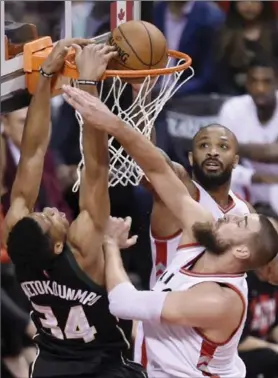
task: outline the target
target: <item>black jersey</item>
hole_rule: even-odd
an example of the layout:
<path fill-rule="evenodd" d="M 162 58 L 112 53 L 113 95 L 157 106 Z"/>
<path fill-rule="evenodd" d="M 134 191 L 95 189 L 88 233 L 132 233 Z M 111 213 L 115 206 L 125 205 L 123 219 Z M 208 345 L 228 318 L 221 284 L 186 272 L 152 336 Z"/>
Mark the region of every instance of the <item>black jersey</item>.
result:
<path fill-rule="evenodd" d="M 44 271 L 39 271 L 28 268 L 24 269 L 16 267 L 17 276 L 23 290 L 30 301 L 32 306 L 31 316 L 38 330 L 38 334 L 35 339 L 41 349 L 64 356 L 73 356 L 77 357 L 78 353 L 84 354 L 91 353 L 93 349 L 125 351 L 129 346 L 132 325 L 131 321 L 119 320 L 109 312 L 109 305 L 107 292 L 104 288 L 94 283 L 82 270 L 78 265 L 70 249 L 66 246 L 61 255 L 57 256 L 50 270 Z"/>

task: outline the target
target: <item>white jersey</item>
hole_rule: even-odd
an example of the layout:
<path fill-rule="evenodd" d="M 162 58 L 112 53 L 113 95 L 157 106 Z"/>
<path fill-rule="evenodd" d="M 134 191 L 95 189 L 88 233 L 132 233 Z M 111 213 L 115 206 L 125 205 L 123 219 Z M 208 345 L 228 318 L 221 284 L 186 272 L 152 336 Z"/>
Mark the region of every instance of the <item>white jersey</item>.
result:
<path fill-rule="evenodd" d="M 152 258 L 152 268 L 150 280 L 150 288 L 153 288 L 158 279 L 173 259 L 179 245 L 182 233 L 180 232 L 168 237 L 162 238 L 155 236 L 154 237 L 150 231 L 150 235 Z M 229 206 L 225 209 L 221 208 L 204 188 L 194 181 L 194 183 L 198 191 L 198 195 L 197 200 L 202 206 L 211 212 L 216 220 L 225 216 L 226 215 L 242 215 L 250 213 L 249 209 L 245 201 L 242 200 L 238 197 L 230 190 L 229 193 Z M 134 360 L 139 363 L 142 363 L 145 367 L 146 360 L 145 347 L 143 339 L 144 339 L 142 326 L 139 321 L 137 329 L 134 350 Z"/>
<path fill-rule="evenodd" d="M 154 286 L 157 280 L 171 262 L 179 245 L 181 237 L 181 232 L 177 232 L 176 234 L 168 237 L 162 238 L 155 236 L 150 233 L 151 244 L 152 260 L 153 263 L 150 281 L 150 289 Z M 221 208 L 204 188 L 201 187 L 198 183 L 194 182 L 195 185 L 198 191 L 198 195 L 197 200 L 202 206 L 211 212 L 216 220 L 225 216 L 226 215 L 242 215 L 250 213 L 249 209 L 245 201 L 242 200 L 231 191 L 229 193 L 229 206 L 225 209 Z"/>
<path fill-rule="evenodd" d="M 248 289 L 245 274 L 229 275 L 215 275 L 197 274 L 189 269 L 194 262 L 202 255 L 204 248 L 199 246 L 195 247 L 188 247 L 184 246 L 176 254 L 171 264 L 160 278 L 153 289 L 155 291 L 163 291 L 167 290 L 176 291 L 185 291 L 200 283 L 207 282 L 216 282 L 226 285 L 235 291 L 240 297 L 244 305 L 244 312 L 238 327 L 224 343 L 217 344 L 208 340 L 198 329 L 190 327 L 173 325 L 165 323 L 144 322 L 143 327 L 145 336 L 148 361 L 147 370 L 150 378 L 174 378 L 183 377 L 198 378 L 202 376 L 209 376 L 225 378 L 244 378 L 246 373 L 244 364 L 238 355 L 238 346 L 246 318 L 246 312 L 248 300 Z"/>

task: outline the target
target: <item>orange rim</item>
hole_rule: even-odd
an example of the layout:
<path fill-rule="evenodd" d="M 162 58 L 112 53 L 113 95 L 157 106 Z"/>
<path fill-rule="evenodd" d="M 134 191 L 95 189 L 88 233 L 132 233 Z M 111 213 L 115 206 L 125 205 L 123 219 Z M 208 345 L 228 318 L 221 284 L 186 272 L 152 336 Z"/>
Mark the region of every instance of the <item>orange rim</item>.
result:
<path fill-rule="evenodd" d="M 184 59 L 185 61 L 184 63 L 171 67 L 157 69 L 137 70 L 106 70 L 104 75 L 102 79 L 103 80 L 110 77 L 133 78 L 137 78 L 149 76 L 157 76 L 171 74 L 177 72 L 184 71 L 190 67 L 192 63 L 192 60 L 190 56 L 184 53 L 174 50 L 168 50 L 168 56 L 175 59 L 180 59 L 178 60 Z M 75 53 L 70 53 L 65 62 L 65 66 L 63 71 L 63 75 L 77 79 L 78 72 L 74 60 Z"/>

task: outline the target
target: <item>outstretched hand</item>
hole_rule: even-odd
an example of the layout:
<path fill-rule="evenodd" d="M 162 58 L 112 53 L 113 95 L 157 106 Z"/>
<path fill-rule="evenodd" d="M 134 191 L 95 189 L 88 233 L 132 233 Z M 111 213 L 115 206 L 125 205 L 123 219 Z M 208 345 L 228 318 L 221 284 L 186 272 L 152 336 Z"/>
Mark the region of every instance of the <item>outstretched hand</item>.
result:
<path fill-rule="evenodd" d="M 82 90 L 66 85 L 65 84 L 62 88 L 64 92 L 64 97 L 65 101 L 71 105 L 74 109 L 78 111 L 83 118 L 86 123 L 96 128 L 106 131 L 107 133 L 111 133 L 111 129 L 119 120 L 117 116 L 113 114 L 103 102 L 99 99 Z"/>
<path fill-rule="evenodd" d="M 65 59 L 69 51 L 70 47 L 74 45 L 85 46 L 91 44 L 92 44 L 92 40 L 85 39 L 79 38 L 75 38 L 71 39 L 67 39 L 58 41 L 42 65 L 42 68 L 45 73 L 49 74 L 53 74 L 58 72 L 63 68 Z"/>
<path fill-rule="evenodd" d="M 100 80 L 104 73 L 111 58 L 115 57 L 119 54 L 115 51 L 115 47 L 103 44 L 98 44 L 94 43 L 86 46 L 82 49 L 79 45 L 75 44 L 72 46 L 75 50 L 76 53 L 75 57 L 75 61 L 80 75 L 79 79 L 84 80 L 89 80 L 96 81 Z"/>
<path fill-rule="evenodd" d="M 112 242 L 116 244 L 120 249 L 125 249 L 131 247 L 131 246 L 136 244 L 137 240 L 137 235 L 135 235 L 129 238 L 129 233 L 132 221 L 133 220 L 129 217 L 124 218 L 126 219 L 112 217 L 110 216 L 106 229 L 104 238 L 105 242 Z"/>

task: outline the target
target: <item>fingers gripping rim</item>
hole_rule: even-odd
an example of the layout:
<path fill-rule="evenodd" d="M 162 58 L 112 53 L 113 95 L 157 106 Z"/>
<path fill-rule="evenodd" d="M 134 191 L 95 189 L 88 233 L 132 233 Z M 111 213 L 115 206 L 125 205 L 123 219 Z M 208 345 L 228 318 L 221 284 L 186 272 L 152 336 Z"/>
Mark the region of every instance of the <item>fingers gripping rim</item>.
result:
<path fill-rule="evenodd" d="M 173 50 L 168 50 L 168 58 L 181 61 L 183 62 L 181 64 L 168 66 L 165 68 L 156 69 L 140 70 L 133 70 L 135 71 L 127 70 L 106 70 L 106 71 L 102 79 L 103 80 L 110 77 L 133 78 L 142 78 L 148 76 L 156 76 L 173 74 L 175 72 L 179 72 L 184 71 L 190 67 L 192 63 L 192 60 L 190 56 L 186 54 L 179 51 Z M 78 72 L 74 60 L 75 56 L 75 52 L 70 53 L 65 61 L 65 66 L 63 71 L 63 75 L 75 79 L 78 77 Z"/>

